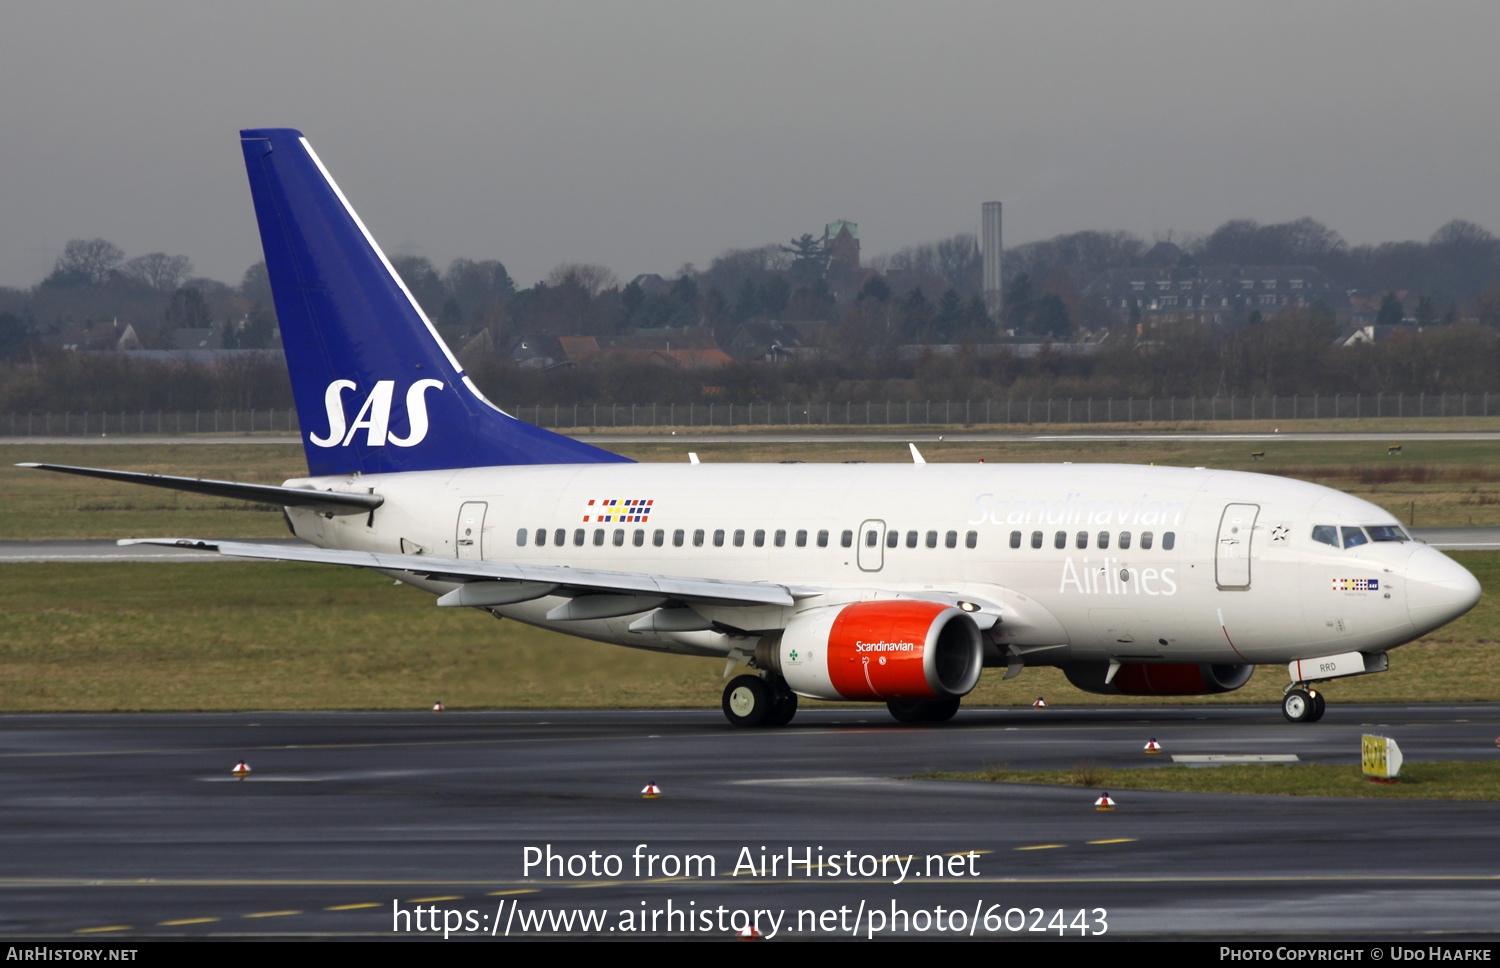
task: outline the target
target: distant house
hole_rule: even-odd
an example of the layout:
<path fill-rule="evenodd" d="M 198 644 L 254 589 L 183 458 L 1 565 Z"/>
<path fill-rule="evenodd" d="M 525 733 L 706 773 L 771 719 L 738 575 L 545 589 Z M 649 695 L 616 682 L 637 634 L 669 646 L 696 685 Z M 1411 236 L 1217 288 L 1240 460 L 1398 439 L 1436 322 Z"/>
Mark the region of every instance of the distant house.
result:
<path fill-rule="evenodd" d="M 678 329 L 639 330 L 634 333 L 605 339 L 588 336 L 526 336 L 517 341 L 509 356 L 517 365 L 528 368 L 547 369 L 563 366 L 596 366 L 617 363 L 645 363 L 693 369 L 723 366 L 735 361 L 713 342 L 712 333 L 703 327 L 688 327 Z"/>
<path fill-rule="evenodd" d="M 646 295 L 657 295 L 669 292 L 672 284 L 659 274 L 655 273 L 644 273 L 638 275 L 631 280 L 631 284 L 637 286 Z"/>
<path fill-rule="evenodd" d="M 1169 322 L 1194 322 L 1224 325 L 1256 311 L 1264 315 L 1291 308 L 1308 308 L 1320 302 L 1341 316 L 1348 316 L 1348 299 L 1321 270 L 1311 266 L 1222 266 L 1218 267 L 1176 266 L 1117 269 L 1107 271 L 1085 286 L 1084 295 L 1098 298 L 1123 319 L 1137 318 L 1146 323 Z"/>
<path fill-rule="evenodd" d="M 198 329 L 192 328 L 180 328 L 171 331 L 174 347 L 179 350 L 218 350 L 223 349 L 223 338 L 222 331 L 216 327 Z"/>
<path fill-rule="evenodd" d="M 822 320 L 799 321 L 753 320 L 739 325 L 728 340 L 728 352 L 736 359 L 778 362 L 800 357 L 807 358 L 816 355 L 828 324 Z"/>

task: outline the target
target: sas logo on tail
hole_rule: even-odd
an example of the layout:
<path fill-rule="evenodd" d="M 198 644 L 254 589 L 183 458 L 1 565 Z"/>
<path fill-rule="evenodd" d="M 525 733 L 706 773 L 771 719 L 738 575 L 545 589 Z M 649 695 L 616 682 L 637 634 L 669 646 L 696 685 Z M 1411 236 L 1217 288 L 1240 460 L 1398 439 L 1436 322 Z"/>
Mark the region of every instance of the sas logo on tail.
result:
<path fill-rule="evenodd" d="M 441 380 L 425 379 L 412 384 L 406 392 L 405 401 L 409 427 L 407 436 L 399 437 L 389 432 L 390 417 L 396 382 L 389 380 L 377 381 L 351 424 L 347 422 L 343 400 L 344 391 L 357 389 L 356 383 L 349 380 L 336 380 L 324 391 L 329 430 L 325 438 L 309 433 L 309 440 L 318 447 L 327 448 L 349 445 L 358 431 L 366 430 L 366 446 L 382 446 L 388 443 L 398 447 L 413 447 L 427 436 L 429 424 L 425 394 L 428 389 L 440 389 L 445 385 Z"/>

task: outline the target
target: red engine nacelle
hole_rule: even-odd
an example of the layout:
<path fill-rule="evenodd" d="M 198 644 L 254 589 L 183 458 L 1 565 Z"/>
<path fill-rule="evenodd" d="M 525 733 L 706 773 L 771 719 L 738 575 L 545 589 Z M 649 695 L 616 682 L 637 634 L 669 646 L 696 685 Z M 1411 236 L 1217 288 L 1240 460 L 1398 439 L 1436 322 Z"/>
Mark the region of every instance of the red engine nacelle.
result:
<path fill-rule="evenodd" d="M 931 700 L 965 696 L 977 684 L 982 664 L 982 639 L 974 620 L 959 609 L 932 602 L 905 600 L 884 600 L 821 608 L 799 615 L 786 627 L 779 642 L 757 650 L 757 664 L 780 673 L 794 692 L 813 698 L 884 701 L 894 699 Z"/>
<path fill-rule="evenodd" d="M 1175 696 L 1217 694 L 1235 690 L 1246 684 L 1254 673 L 1255 665 L 1123 663 L 1109 684 L 1104 681 L 1108 671 L 1108 662 L 1073 662 L 1062 666 L 1065 675 L 1071 684 L 1085 691 L 1100 694 L 1150 696 Z"/>

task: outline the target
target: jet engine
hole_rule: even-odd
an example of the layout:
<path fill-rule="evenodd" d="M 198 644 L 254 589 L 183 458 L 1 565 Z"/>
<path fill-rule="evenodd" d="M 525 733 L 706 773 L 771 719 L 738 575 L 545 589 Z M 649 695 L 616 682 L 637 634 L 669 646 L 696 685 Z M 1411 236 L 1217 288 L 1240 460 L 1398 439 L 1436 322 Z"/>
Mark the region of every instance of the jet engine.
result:
<path fill-rule="evenodd" d="M 1111 681 L 1106 683 L 1108 662 L 1070 662 L 1061 667 L 1070 683 L 1087 692 L 1111 695 L 1172 696 L 1217 694 L 1235 690 L 1247 684 L 1256 666 L 1248 664 L 1181 664 L 1123 663 Z"/>
<path fill-rule="evenodd" d="M 812 698 L 872 701 L 953 699 L 968 694 L 978 682 L 982 663 L 982 638 L 975 621 L 960 609 L 932 602 L 909 600 L 880 600 L 814 609 L 795 617 L 778 639 L 764 639 L 754 654 L 757 666 L 780 674 L 795 693 Z"/>

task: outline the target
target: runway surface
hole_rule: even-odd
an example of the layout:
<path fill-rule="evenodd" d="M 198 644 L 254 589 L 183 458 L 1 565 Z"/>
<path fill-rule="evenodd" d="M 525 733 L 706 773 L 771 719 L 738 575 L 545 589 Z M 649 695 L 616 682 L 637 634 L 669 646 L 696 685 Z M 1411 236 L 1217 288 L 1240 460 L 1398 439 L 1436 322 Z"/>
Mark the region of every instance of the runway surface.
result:
<path fill-rule="evenodd" d="M 417 934 L 415 911 L 485 933 L 727 936 L 734 911 L 761 912 L 764 933 L 778 912 L 782 938 L 887 932 L 948 936 L 988 933 L 1032 938 L 1106 931 L 1106 937 L 1181 936 L 1258 938 L 1492 937 L 1500 933 L 1500 832 L 1494 804 L 1115 792 L 1115 812 L 1093 809 L 1100 791 L 903 779 L 926 770 L 1151 765 L 1142 745 L 1155 736 L 1170 754 L 1288 754 L 1321 763 L 1356 763 L 1362 731 L 1396 737 L 1409 761 L 1499 758 L 1500 705 L 1333 706 L 1316 726 L 1286 724 L 1274 706 L 963 710 L 949 727 L 899 727 L 880 708 L 806 709 L 784 730 L 734 730 L 714 711 L 578 711 L 137 715 L 13 715 L 0 717 L 0 930 L 6 937 L 127 937 L 135 935 L 391 936 L 401 919 Z M 526 850 L 548 848 L 575 865 L 525 871 Z M 737 860 L 759 864 L 780 856 L 775 874 L 735 868 Z M 845 863 L 865 857 L 866 873 L 838 877 Z M 916 858 L 903 884 L 892 858 Z M 677 863 L 686 854 L 712 857 L 689 871 Z M 244 781 L 229 775 L 242 757 L 254 770 Z M 586 930 L 575 912 L 596 912 L 602 923 Z M 645 783 L 660 784 L 661 798 L 642 798 Z M 787 851 L 813 866 L 786 868 Z"/>

